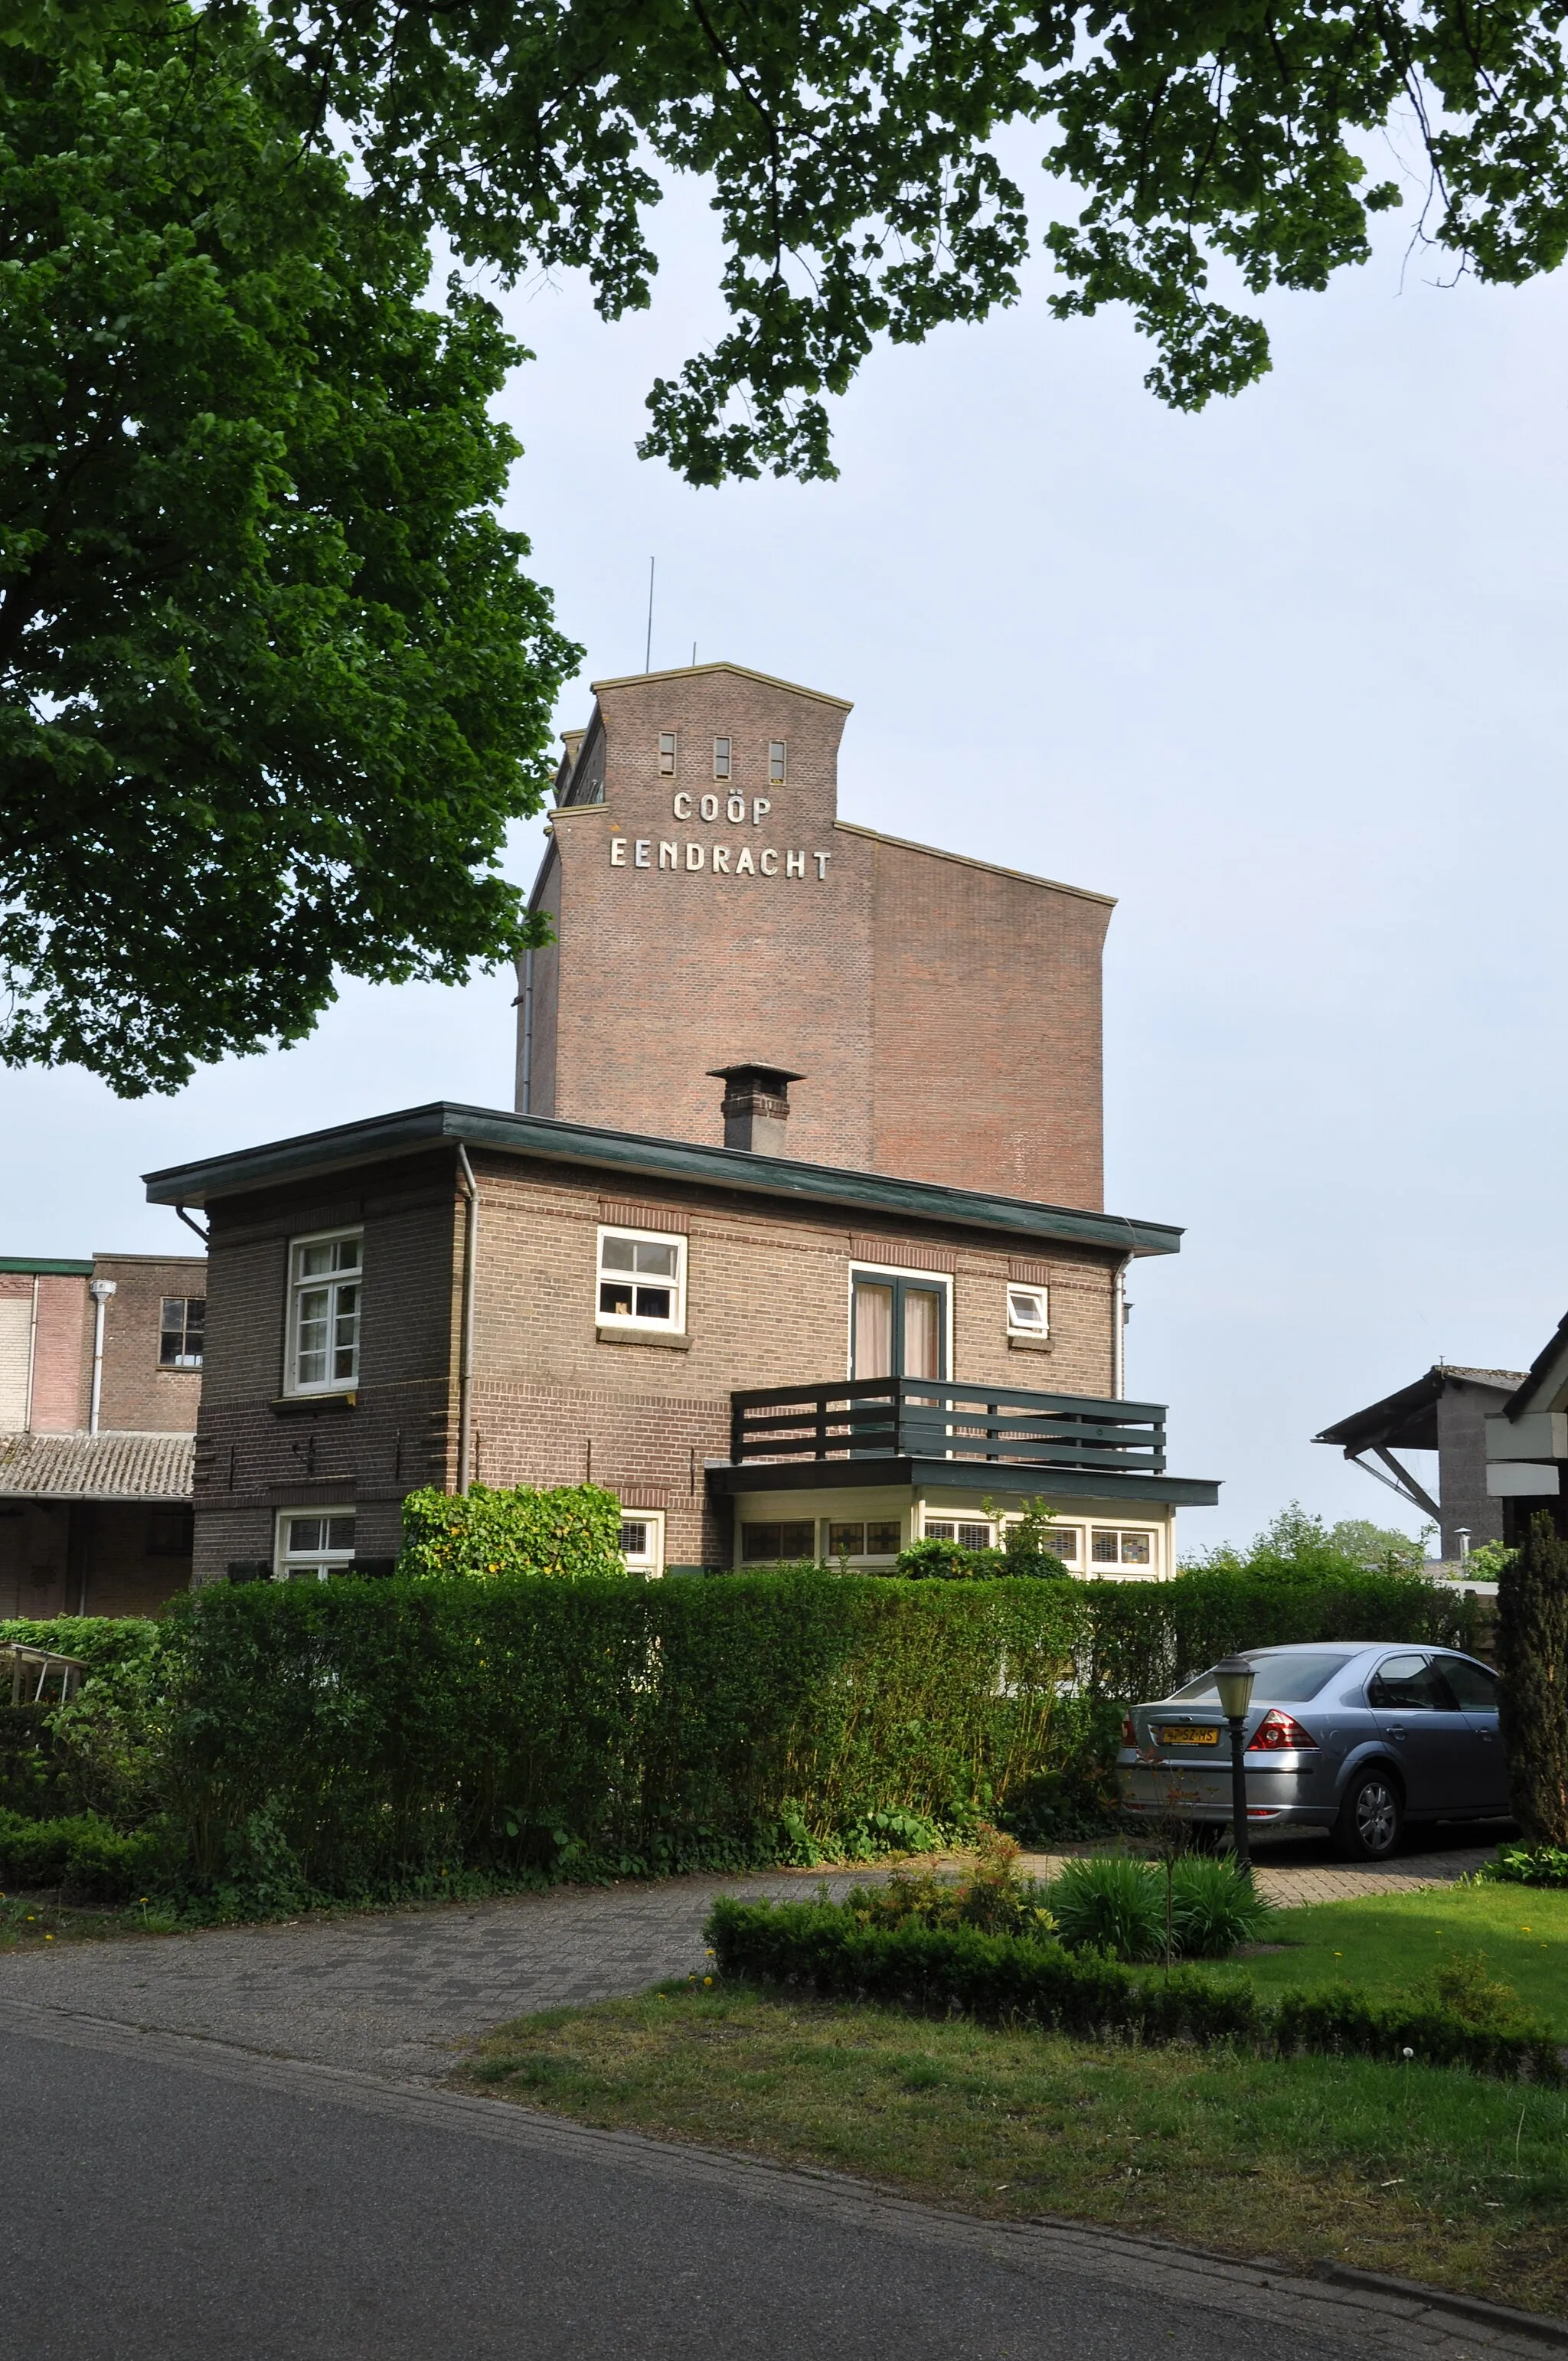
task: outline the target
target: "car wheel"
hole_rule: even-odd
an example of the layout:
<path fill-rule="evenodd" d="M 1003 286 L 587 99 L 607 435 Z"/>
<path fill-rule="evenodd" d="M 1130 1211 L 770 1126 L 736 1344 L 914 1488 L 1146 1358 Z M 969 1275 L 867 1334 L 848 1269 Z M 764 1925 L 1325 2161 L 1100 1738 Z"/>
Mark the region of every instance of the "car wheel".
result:
<path fill-rule="evenodd" d="M 1374 1767 L 1358 1774 L 1353 1781 L 1343 1804 L 1334 1834 L 1338 1850 L 1348 1858 L 1367 1861 L 1385 1860 L 1397 1850 L 1402 1832 L 1404 1813 L 1401 1798 L 1391 1774 Z"/>

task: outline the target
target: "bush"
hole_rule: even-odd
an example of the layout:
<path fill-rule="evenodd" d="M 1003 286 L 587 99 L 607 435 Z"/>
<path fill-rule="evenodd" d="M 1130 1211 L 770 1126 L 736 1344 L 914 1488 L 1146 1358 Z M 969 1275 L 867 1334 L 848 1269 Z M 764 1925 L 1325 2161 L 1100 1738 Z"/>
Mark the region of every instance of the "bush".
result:
<path fill-rule="evenodd" d="M 1488 2075 L 1560 2084 L 1564 2077 L 1554 2037 L 1543 2029 L 1484 2030 L 1444 2009 L 1374 2002 L 1353 1991 L 1291 1993 L 1266 2003 L 1250 1983 L 1185 1967 L 1151 1978 L 1096 1953 L 1074 1954 L 1058 1943 L 987 1934 L 973 1927 L 940 1927 L 912 1920 L 889 1927 L 862 1923 L 845 1905 L 747 1903 L 725 1897 L 711 1911 L 706 1930 L 723 1974 L 805 1985 L 824 1995 L 866 1999 L 945 2015 L 957 2008 L 985 2023 L 1025 2023 L 1091 2038 L 1113 2035 L 1152 2042 L 1237 2042 L 1286 2054 L 1300 2048 L 1401 2062 L 1464 2066 Z"/>
<path fill-rule="evenodd" d="M 1481 1866 L 1475 1874 L 1479 1882 L 1502 1882 L 1545 1888 L 1568 1887 L 1568 1849 L 1548 1846 L 1536 1847 L 1505 1844 L 1499 1847 L 1494 1859 Z"/>
<path fill-rule="evenodd" d="M 1528 1537 L 1516 1563 L 1502 1571 L 1498 1589 L 1497 1657 L 1501 1678 L 1501 1725 L 1508 1763 L 1511 1804 L 1529 1843 L 1553 1850 L 1568 1848 L 1568 1540 L 1558 1534 L 1549 1515 L 1538 1513 L 1531 1520 Z"/>
<path fill-rule="evenodd" d="M 988 1824 L 979 1830 L 978 1860 L 970 1872 L 957 1878 L 895 1868 L 885 1883 L 876 1887 L 854 1889 L 843 1905 L 864 1924 L 891 1927 L 913 1919 L 936 1927 L 972 1926 L 985 1932 L 1047 1937 L 1055 1932 L 1056 1921 L 1045 1905 L 1042 1888 L 1018 1874 L 1019 1847 L 1014 1839 Z"/>
<path fill-rule="evenodd" d="M 1220 1958 L 1242 1945 L 1266 1939 L 1277 1914 L 1250 1877 L 1243 1873 L 1232 1861 L 1189 1854 L 1173 1861 L 1169 1871 L 1174 1933 L 1179 1954 L 1190 1958 Z"/>
<path fill-rule="evenodd" d="M 1163 1952 L 1165 1941 L 1165 1901 L 1162 1881 L 1143 1863 L 1122 1854 L 1070 1861 L 1049 1887 L 1049 1902 L 1064 1943 L 1074 1949 L 1097 1949 L 1112 1958 L 1132 1962 L 1153 1960 Z"/>
<path fill-rule="evenodd" d="M 403 1543 L 398 1572 L 411 1576 L 466 1576 L 486 1578 L 521 1575 L 628 1579 L 620 1549 L 620 1505 L 616 1496 L 592 1484 L 544 1489 L 529 1487 L 492 1490 L 477 1484 L 461 1498 L 430 1487 L 408 1495 L 403 1503 Z"/>
<path fill-rule="evenodd" d="M 123 1834 L 95 1813 L 38 1820 L 0 1809 L 0 1881 L 22 1886 L 58 1886 L 108 1899 L 126 1899 L 164 1879 L 167 1867 L 165 1840 L 155 1831 Z"/>

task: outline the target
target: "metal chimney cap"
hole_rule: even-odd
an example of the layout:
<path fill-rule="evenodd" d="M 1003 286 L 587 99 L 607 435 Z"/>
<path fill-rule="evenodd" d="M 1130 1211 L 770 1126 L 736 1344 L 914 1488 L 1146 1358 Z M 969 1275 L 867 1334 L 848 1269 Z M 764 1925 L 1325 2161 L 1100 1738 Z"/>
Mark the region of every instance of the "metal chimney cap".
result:
<path fill-rule="evenodd" d="M 806 1079 L 805 1075 L 768 1064 L 753 1061 L 746 1061 L 718 1069 L 706 1070 L 711 1078 L 721 1079 L 729 1082 L 751 1077 L 784 1085 Z"/>

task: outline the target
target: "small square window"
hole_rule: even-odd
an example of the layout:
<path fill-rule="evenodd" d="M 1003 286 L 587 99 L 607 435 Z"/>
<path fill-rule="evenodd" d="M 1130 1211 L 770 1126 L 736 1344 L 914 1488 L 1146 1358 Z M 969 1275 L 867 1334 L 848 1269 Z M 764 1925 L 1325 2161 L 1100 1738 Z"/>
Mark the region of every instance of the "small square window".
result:
<path fill-rule="evenodd" d="M 273 1575 L 275 1580 L 309 1579 L 323 1580 L 352 1570 L 355 1554 L 356 1519 L 354 1509 L 338 1508 L 279 1513 Z"/>
<path fill-rule="evenodd" d="M 1151 1536 L 1146 1532 L 1123 1532 L 1121 1560 L 1124 1565 L 1147 1566 L 1151 1562 Z"/>
<path fill-rule="evenodd" d="M 865 1528 L 862 1522 L 830 1521 L 828 1530 L 828 1556 L 832 1559 L 859 1556 L 864 1554 Z"/>
<path fill-rule="evenodd" d="M 741 1559 L 743 1565 L 783 1563 L 813 1558 L 815 1551 L 815 1532 L 812 1520 L 777 1522 L 743 1522 L 741 1529 Z"/>
<path fill-rule="evenodd" d="M 201 1369 L 203 1363 L 205 1299 L 163 1299 L 161 1304 L 159 1352 L 159 1367 L 181 1369 Z"/>
<path fill-rule="evenodd" d="M 677 738 L 674 732 L 660 733 L 658 744 L 660 776 L 672 777 L 676 776 L 677 760 Z"/>
<path fill-rule="evenodd" d="M 685 1240 L 660 1235 L 600 1231 L 597 1315 L 600 1323 L 680 1331 L 684 1319 Z"/>
<path fill-rule="evenodd" d="M 1076 1564 L 1080 1558 L 1080 1531 L 1077 1527 L 1058 1525 L 1051 1527 L 1048 1546 L 1051 1552 L 1068 1565 Z"/>
<path fill-rule="evenodd" d="M 620 1526 L 620 1551 L 628 1571 L 655 1577 L 663 1574 L 664 1522 L 662 1512 L 644 1511 L 623 1516 Z"/>
<path fill-rule="evenodd" d="M 883 1522 L 869 1521 L 866 1527 L 865 1554 L 869 1557 L 897 1556 L 903 1543 L 902 1525 L 898 1521 Z"/>
<path fill-rule="evenodd" d="M 1096 1565 L 1115 1565 L 1120 1563 L 1120 1533 L 1098 1529 L 1093 1532 L 1091 1545 L 1091 1562 Z"/>
<path fill-rule="evenodd" d="M 769 746 L 768 767 L 769 785 L 784 785 L 786 779 L 787 747 L 785 741 L 771 741 Z"/>
<path fill-rule="evenodd" d="M 1007 1328 L 1010 1334 L 1042 1337 L 1047 1334 L 1047 1291 L 1044 1287 L 1010 1285 L 1007 1290 Z"/>
<path fill-rule="evenodd" d="M 716 780 L 729 780 L 731 774 L 730 740 L 727 737 L 714 739 L 713 774 Z"/>

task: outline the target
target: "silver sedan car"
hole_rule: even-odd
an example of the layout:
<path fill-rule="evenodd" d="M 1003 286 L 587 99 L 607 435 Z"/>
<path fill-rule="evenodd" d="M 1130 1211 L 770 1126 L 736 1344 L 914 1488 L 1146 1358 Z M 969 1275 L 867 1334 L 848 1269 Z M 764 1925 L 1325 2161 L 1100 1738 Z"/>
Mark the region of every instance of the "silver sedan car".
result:
<path fill-rule="evenodd" d="M 1324 1642 L 1242 1651 L 1257 1669 L 1244 1735 L 1247 1815 L 1254 1829 L 1288 1823 L 1332 1830 L 1342 1850 L 1354 1858 L 1381 1860 L 1396 1850 L 1406 1821 L 1500 1818 L 1508 1813 L 1508 1774 L 1498 1726 L 1497 1675 L 1464 1653 L 1426 1646 Z M 1123 1808 L 1144 1818 L 1169 1817 L 1193 1824 L 1229 1825 L 1232 1810 L 1230 1738 L 1212 1670 L 1158 1701 L 1135 1705 L 1125 1719 L 1117 1775 Z"/>

